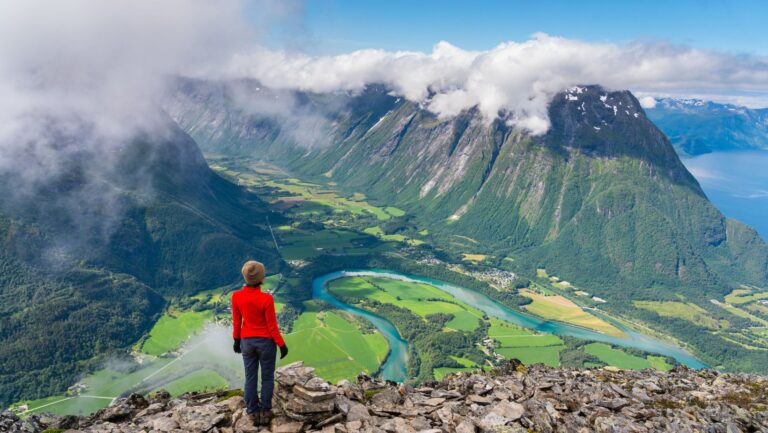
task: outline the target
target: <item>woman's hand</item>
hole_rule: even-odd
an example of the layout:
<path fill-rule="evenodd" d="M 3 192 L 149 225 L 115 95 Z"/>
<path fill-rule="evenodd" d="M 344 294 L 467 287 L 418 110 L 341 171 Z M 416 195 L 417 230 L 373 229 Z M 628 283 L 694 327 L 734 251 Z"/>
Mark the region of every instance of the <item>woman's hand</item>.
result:
<path fill-rule="evenodd" d="M 286 357 L 288 353 L 288 349 L 287 344 L 283 344 L 285 345 L 279 347 L 280 351 L 280 359 L 282 359 Z"/>
<path fill-rule="evenodd" d="M 241 339 L 234 339 L 233 349 L 235 353 L 241 353 Z"/>

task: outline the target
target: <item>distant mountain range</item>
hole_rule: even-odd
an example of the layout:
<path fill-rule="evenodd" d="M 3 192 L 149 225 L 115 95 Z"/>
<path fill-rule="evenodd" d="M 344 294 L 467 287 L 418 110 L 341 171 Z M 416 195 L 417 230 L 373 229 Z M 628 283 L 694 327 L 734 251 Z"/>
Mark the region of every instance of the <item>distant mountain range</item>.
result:
<path fill-rule="evenodd" d="M 662 98 L 657 100 L 656 106 L 645 110 L 648 116 L 668 137 L 677 150 L 683 154 L 692 156 L 721 151 L 768 150 L 768 108 L 756 109 L 695 99 Z"/>

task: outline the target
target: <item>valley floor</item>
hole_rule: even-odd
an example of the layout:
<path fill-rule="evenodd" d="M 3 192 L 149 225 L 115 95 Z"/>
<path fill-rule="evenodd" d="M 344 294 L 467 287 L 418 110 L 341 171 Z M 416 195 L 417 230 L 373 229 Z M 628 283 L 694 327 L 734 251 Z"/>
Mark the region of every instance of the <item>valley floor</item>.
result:
<path fill-rule="evenodd" d="M 594 312 L 606 301 L 540 269 L 525 279 L 514 266 L 514 257 L 494 257 L 469 238 L 455 237 L 449 246 L 432 236 L 429 229 L 415 226 L 402 209 L 370 202 L 364 194 L 341 192 L 334 183 L 301 180 L 263 163 L 213 159 L 210 164 L 221 175 L 249 189 L 289 217 L 272 225 L 276 247 L 289 267 L 269 278 L 267 287 L 275 291 L 281 324 L 291 353 L 282 364 L 300 360 L 317 369 L 318 374 L 330 380 L 352 379 L 361 372 L 376 374 L 389 352 L 386 338 L 368 321 L 311 299 L 310 280 L 345 263 L 395 263 L 430 272 L 435 278 L 451 278 L 483 289 L 493 299 L 545 319 L 562 322 L 621 338 L 622 328 Z M 493 317 L 430 285 L 384 278 L 354 277 L 333 280 L 328 290 L 341 299 L 389 319 L 409 343 L 409 374 L 418 380 L 439 379 L 450 373 L 488 368 L 513 357 L 527 364 L 543 363 L 550 366 L 593 367 L 611 366 L 623 369 L 670 369 L 675 362 L 666 357 L 612 345 L 534 331 Z M 193 297 L 173 300 L 170 307 L 144 339 L 135 345 L 132 358 L 105 363 L 105 368 L 86 376 L 66 394 L 13 405 L 17 411 L 87 414 L 130 392 L 150 392 L 165 388 L 175 396 L 191 391 L 240 387 L 243 379 L 240 358 L 232 353 L 229 332 L 229 294 L 237 285 L 203 291 Z M 767 295 L 756 288 L 746 288 L 726 299 L 723 307 L 737 309 L 756 322 L 752 331 L 759 341 L 768 339 L 765 325 L 759 323 L 768 311 L 761 303 Z M 707 323 L 713 330 L 727 330 L 693 306 L 682 308 L 648 301 L 636 307 Z"/>

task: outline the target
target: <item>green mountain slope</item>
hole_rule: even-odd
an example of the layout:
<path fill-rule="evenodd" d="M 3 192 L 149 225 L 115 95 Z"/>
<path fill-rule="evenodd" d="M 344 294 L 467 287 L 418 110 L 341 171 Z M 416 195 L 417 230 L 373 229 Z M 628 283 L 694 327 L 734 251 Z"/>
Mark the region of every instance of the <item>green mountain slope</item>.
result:
<path fill-rule="evenodd" d="M 388 95 L 385 89 L 374 87 L 351 99 L 337 111 L 323 113 L 332 127 L 328 146 L 306 148 L 292 142 L 275 119 L 225 109 L 223 103 L 205 106 L 207 111 L 197 111 L 200 106 L 191 104 L 183 114 L 170 110 L 183 127 L 199 138 L 205 151 L 259 155 L 305 175 L 330 178 L 346 188 L 360 190 L 377 199 L 407 209 L 439 235 L 461 234 L 484 242 L 492 251 L 518 255 L 588 287 L 616 286 L 631 289 L 636 297 L 656 286 L 678 287 L 713 296 L 725 294 L 734 280 L 763 286 L 768 278 L 767 249 L 750 228 L 728 221 L 707 199 L 698 184 L 682 164 L 664 135 L 648 120 L 636 99 L 628 92 L 608 92 L 598 87 L 584 87 L 556 96 L 550 106 L 551 130 L 544 136 L 533 137 L 500 121 L 488 122 L 472 110 L 449 120 L 438 119 L 417 105 Z M 240 131 L 236 150 L 209 138 Z M 305 106 L 322 104 L 324 95 L 305 95 Z M 192 85 L 195 99 L 208 92 Z M 268 135 L 261 125 L 270 123 Z"/>
<path fill-rule="evenodd" d="M 325 146 L 296 141 L 288 123 L 277 114 L 243 109 L 239 99 L 262 106 L 275 96 L 261 91 L 242 94 L 244 87 L 239 85 L 236 99 L 227 85 L 184 81 L 168 101 L 169 114 L 209 152 L 260 157 L 301 175 L 334 181 L 347 190 L 364 192 L 370 198 L 405 209 L 443 245 L 450 245 L 459 235 L 475 239 L 474 248 L 496 256 L 513 256 L 520 271 L 531 273 L 540 267 L 608 300 L 604 307 L 653 325 L 694 344 L 699 354 L 709 362 L 749 369 L 768 369 L 763 351 L 750 350 L 689 323 L 675 321 L 633 306 L 634 300 L 691 300 L 714 316 L 726 315 L 736 330 L 754 325 L 715 306 L 709 300 L 720 300 L 739 284 L 768 285 L 768 248 L 753 229 L 725 218 L 708 200 L 699 185 L 682 164 L 669 140 L 646 116 L 635 97 L 628 92 L 610 92 L 596 86 L 574 88 L 555 96 L 548 110 L 552 126 L 544 136 L 532 136 L 499 120 L 489 121 L 472 109 L 450 119 L 440 119 L 415 104 L 390 95 L 386 89 L 376 85 L 355 96 L 296 94 L 295 107 L 325 119 Z M 215 137 L 230 137 L 224 144 Z"/>
<path fill-rule="evenodd" d="M 20 196 L 11 189 L 20 187 L 18 180 L 7 177 L 0 188 L 5 199 L 0 202 L 0 295 L 0 404 L 59 393 L 74 382 L 82 371 L 117 349 L 129 347 L 150 328 L 166 303 L 164 297 L 197 292 L 239 280 L 238 262 L 257 256 L 275 270 L 281 266 L 264 223 L 268 211 L 264 203 L 213 173 L 206 164 L 195 142 L 169 121 L 157 135 L 140 137 L 114 149 L 116 165 L 103 160 L 101 169 L 93 165 L 88 155 L 61 153 L 58 161 L 63 170 Z"/>

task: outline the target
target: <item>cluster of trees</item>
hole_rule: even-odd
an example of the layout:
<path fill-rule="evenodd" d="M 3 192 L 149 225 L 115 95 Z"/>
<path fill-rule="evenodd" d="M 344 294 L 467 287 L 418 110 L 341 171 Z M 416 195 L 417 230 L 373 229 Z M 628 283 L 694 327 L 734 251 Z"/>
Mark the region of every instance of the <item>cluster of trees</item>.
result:
<path fill-rule="evenodd" d="M 23 398 L 38 398 L 61 392 L 73 383 L 83 370 L 95 368 L 103 357 L 132 344 L 152 325 L 164 308 L 165 302 L 161 296 L 130 276 L 91 269 L 77 269 L 62 275 L 45 275 L 43 279 L 34 274 L 24 274 L 25 266 L 16 262 L 13 267 L 1 266 L 0 278 L 3 284 L 0 328 L 0 405 L 6 405 Z M 0 260 L 6 266 L 10 262 Z"/>
<path fill-rule="evenodd" d="M 441 313 L 432 314 L 423 318 L 404 308 L 370 299 L 360 299 L 336 295 L 345 302 L 358 305 L 383 317 L 395 324 L 401 336 L 409 342 L 409 374 L 419 381 L 428 381 L 433 379 L 433 369 L 440 367 L 462 367 L 450 356 L 456 356 L 468 358 L 478 363 L 482 363 L 483 356 L 476 347 L 475 343 L 481 340 L 488 326 L 471 332 L 449 332 L 443 331 L 444 325 L 455 317 L 451 314 Z"/>
<path fill-rule="evenodd" d="M 714 367 L 721 368 L 731 371 L 749 371 L 764 372 L 768 371 L 768 358 L 763 350 L 752 350 L 727 340 L 720 335 L 712 333 L 706 328 L 681 318 L 662 316 L 652 311 L 624 306 L 626 307 L 617 307 L 622 313 L 646 323 L 653 323 L 655 327 L 666 333 L 673 335 L 683 341 L 692 349 L 694 354 L 703 361 Z M 731 315 L 727 318 L 730 322 L 735 316 Z"/>

